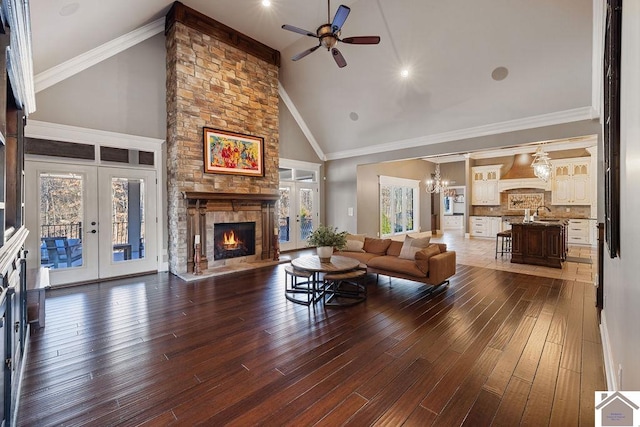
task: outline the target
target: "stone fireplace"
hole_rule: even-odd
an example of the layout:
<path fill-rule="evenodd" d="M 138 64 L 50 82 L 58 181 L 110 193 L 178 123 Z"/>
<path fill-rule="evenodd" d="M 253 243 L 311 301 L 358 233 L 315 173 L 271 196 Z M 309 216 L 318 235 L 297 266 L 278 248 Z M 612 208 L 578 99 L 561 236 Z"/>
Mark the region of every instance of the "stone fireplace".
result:
<path fill-rule="evenodd" d="M 201 271 L 214 267 L 219 267 L 230 263 L 261 260 L 273 260 L 277 255 L 275 228 L 277 223 L 275 205 L 280 196 L 274 195 L 219 193 L 206 193 L 186 192 L 185 196 L 188 203 L 186 229 L 188 242 L 194 242 L 197 235 L 201 243 L 200 262 L 199 267 Z M 241 254 L 236 252 L 234 257 L 228 257 L 216 259 L 216 224 L 230 224 L 247 222 L 254 223 L 254 254 Z M 194 245 L 187 245 L 187 272 L 193 272 L 195 250 Z"/>
<path fill-rule="evenodd" d="M 279 197 L 278 160 L 279 156 L 278 127 L 278 77 L 280 57 L 278 52 L 176 1 L 166 16 L 167 80 L 167 163 L 169 242 L 168 249 L 170 271 L 176 275 L 193 271 L 196 239 L 200 239 L 200 266 L 203 270 L 231 260 L 272 259 L 276 250 L 274 244 L 275 204 Z M 203 131 L 206 127 L 261 137 L 264 141 L 264 176 L 252 176 L 205 173 Z M 215 259 L 215 223 L 255 222 L 254 254 L 231 258 Z"/>
<path fill-rule="evenodd" d="M 256 222 L 242 222 L 238 223 L 232 222 L 222 222 L 220 223 L 214 223 L 213 230 L 213 247 L 214 261 L 255 255 L 255 236 Z"/>

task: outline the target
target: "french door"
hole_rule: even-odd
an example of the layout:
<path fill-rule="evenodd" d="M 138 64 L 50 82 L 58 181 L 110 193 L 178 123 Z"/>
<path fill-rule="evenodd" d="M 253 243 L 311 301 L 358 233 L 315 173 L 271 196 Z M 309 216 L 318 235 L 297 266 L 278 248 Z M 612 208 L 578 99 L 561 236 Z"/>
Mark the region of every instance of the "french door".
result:
<path fill-rule="evenodd" d="M 279 219 L 279 242 L 281 251 L 293 250 L 303 248 L 307 245 L 307 239 L 311 232 L 317 227 L 319 219 L 318 208 L 318 184 L 305 182 L 280 182 Z"/>
<path fill-rule="evenodd" d="M 26 174 L 25 198 L 28 205 L 39 207 L 26 212 L 26 224 L 30 232 L 27 243 L 29 265 L 47 266 L 50 270 L 50 281 L 53 286 L 57 285 L 88 281 L 157 270 L 156 182 L 155 171 L 147 170 L 27 161 L 25 166 Z"/>

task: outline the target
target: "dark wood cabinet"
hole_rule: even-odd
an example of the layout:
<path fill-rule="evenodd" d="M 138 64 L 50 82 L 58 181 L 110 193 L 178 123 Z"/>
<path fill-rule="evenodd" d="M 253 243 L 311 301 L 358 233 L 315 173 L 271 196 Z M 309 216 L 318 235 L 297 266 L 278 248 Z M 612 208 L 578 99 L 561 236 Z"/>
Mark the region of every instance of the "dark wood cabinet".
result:
<path fill-rule="evenodd" d="M 27 114 L 35 109 L 31 57 L 31 43 L 28 25 L 29 19 L 27 2 L 23 0 L 0 0 L 0 227 L 0 353 L 3 363 L 0 373 L 2 400 L 0 411 L 0 425 L 14 425 L 19 381 L 24 364 L 24 353 L 28 336 L 28 328 L 26 316 L 26 261 L 24 245 L 28 232 L 24 224 L 24 128 Z"/>
<path fill-rule="evenodd" d="M 539 265 L 557 268 L 562 268 L 562 263 L 566 259 L 567 243 L 566 223 L 562 221 L 550 223 L 512 223 L 512 255 L 511 262 L 515 263 Z"/>

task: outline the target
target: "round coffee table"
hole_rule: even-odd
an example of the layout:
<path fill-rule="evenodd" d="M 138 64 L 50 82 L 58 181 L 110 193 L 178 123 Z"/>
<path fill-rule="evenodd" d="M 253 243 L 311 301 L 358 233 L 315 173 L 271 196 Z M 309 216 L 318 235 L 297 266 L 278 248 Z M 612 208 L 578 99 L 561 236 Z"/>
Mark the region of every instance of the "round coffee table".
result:
<path fill-rule="evenodd" d="M 357 295 L 352 291 L 344 292 L 338 289 L 343 280 L 347 283 L 346 280 L 351 279 L 350 283 L 353 283 L 353 279 L 358 279 L 355 277 L 343 277 L 339 274 L 357 273 L 358 278 L 362 276 L 363 272 L 359 271 L 360 262 L 355 259 L 343 256 L 334 255 L 327 261 L 323 261 L 317 256 L 307 256 L 294 259 L 290 262 L 295 269 L 313 273 L 313 287 L 317 295 L 314 299 L 315 302 L 326 295 L 333 299 L 338 296 L 346 296 L 356 295 L 356 299 L 352 298 L 348 304 L 340 303 L 334 303 L 328 304 L 325 299 L 325 305 L 352 305 L 353 303 L 363 301 L 366 296 L 365 288 L 360 284 L 358 288 Z M 330 281 L 332 287 L 325 289 L 324 280 L 319 277 L 320 273 L 324 273 L 326 277 L 336 276 Z"/>
<path fill-rule="evenodd" d="M 360 264 L 358 260 L 344 256 L 332 255 L 329 261 L 321 261 L 319 257 L 314 255 L 315 256 L 306 256 L 298 258 L 292 260 L 291 263 L 296 269 L 317 273 L 341 273 L 356 269 Z"/>

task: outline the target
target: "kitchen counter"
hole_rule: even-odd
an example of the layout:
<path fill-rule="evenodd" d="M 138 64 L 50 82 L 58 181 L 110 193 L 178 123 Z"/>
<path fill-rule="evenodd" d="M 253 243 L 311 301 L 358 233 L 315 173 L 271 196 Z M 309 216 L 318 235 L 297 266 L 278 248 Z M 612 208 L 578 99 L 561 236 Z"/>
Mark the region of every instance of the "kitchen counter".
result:
<path fill-rule="evenodd" d="M 569 219 L 549 218 L 543 218 L 528 222 L 524 222 L 523 218 L 519 219 L 514 219 L 510 220 L 510 224 L 521 224 L 533 226 L 541 226 L 545 227 L 554 226 L 558 226 L 562 225 L 567 226 Z"/>
<path fill-rule="evenodd" d="M 521 219 L 515 219 L 511 221 L 512 239 L 512 255 L 511 262 L 515 263 L 539 265 L 557 268 L 562 268 L 562 264 L 566 258 L 567 250 L 567 226 L 568 220 L 545 218 L 545 219 L 529 222 L 525 222 Z"/>

